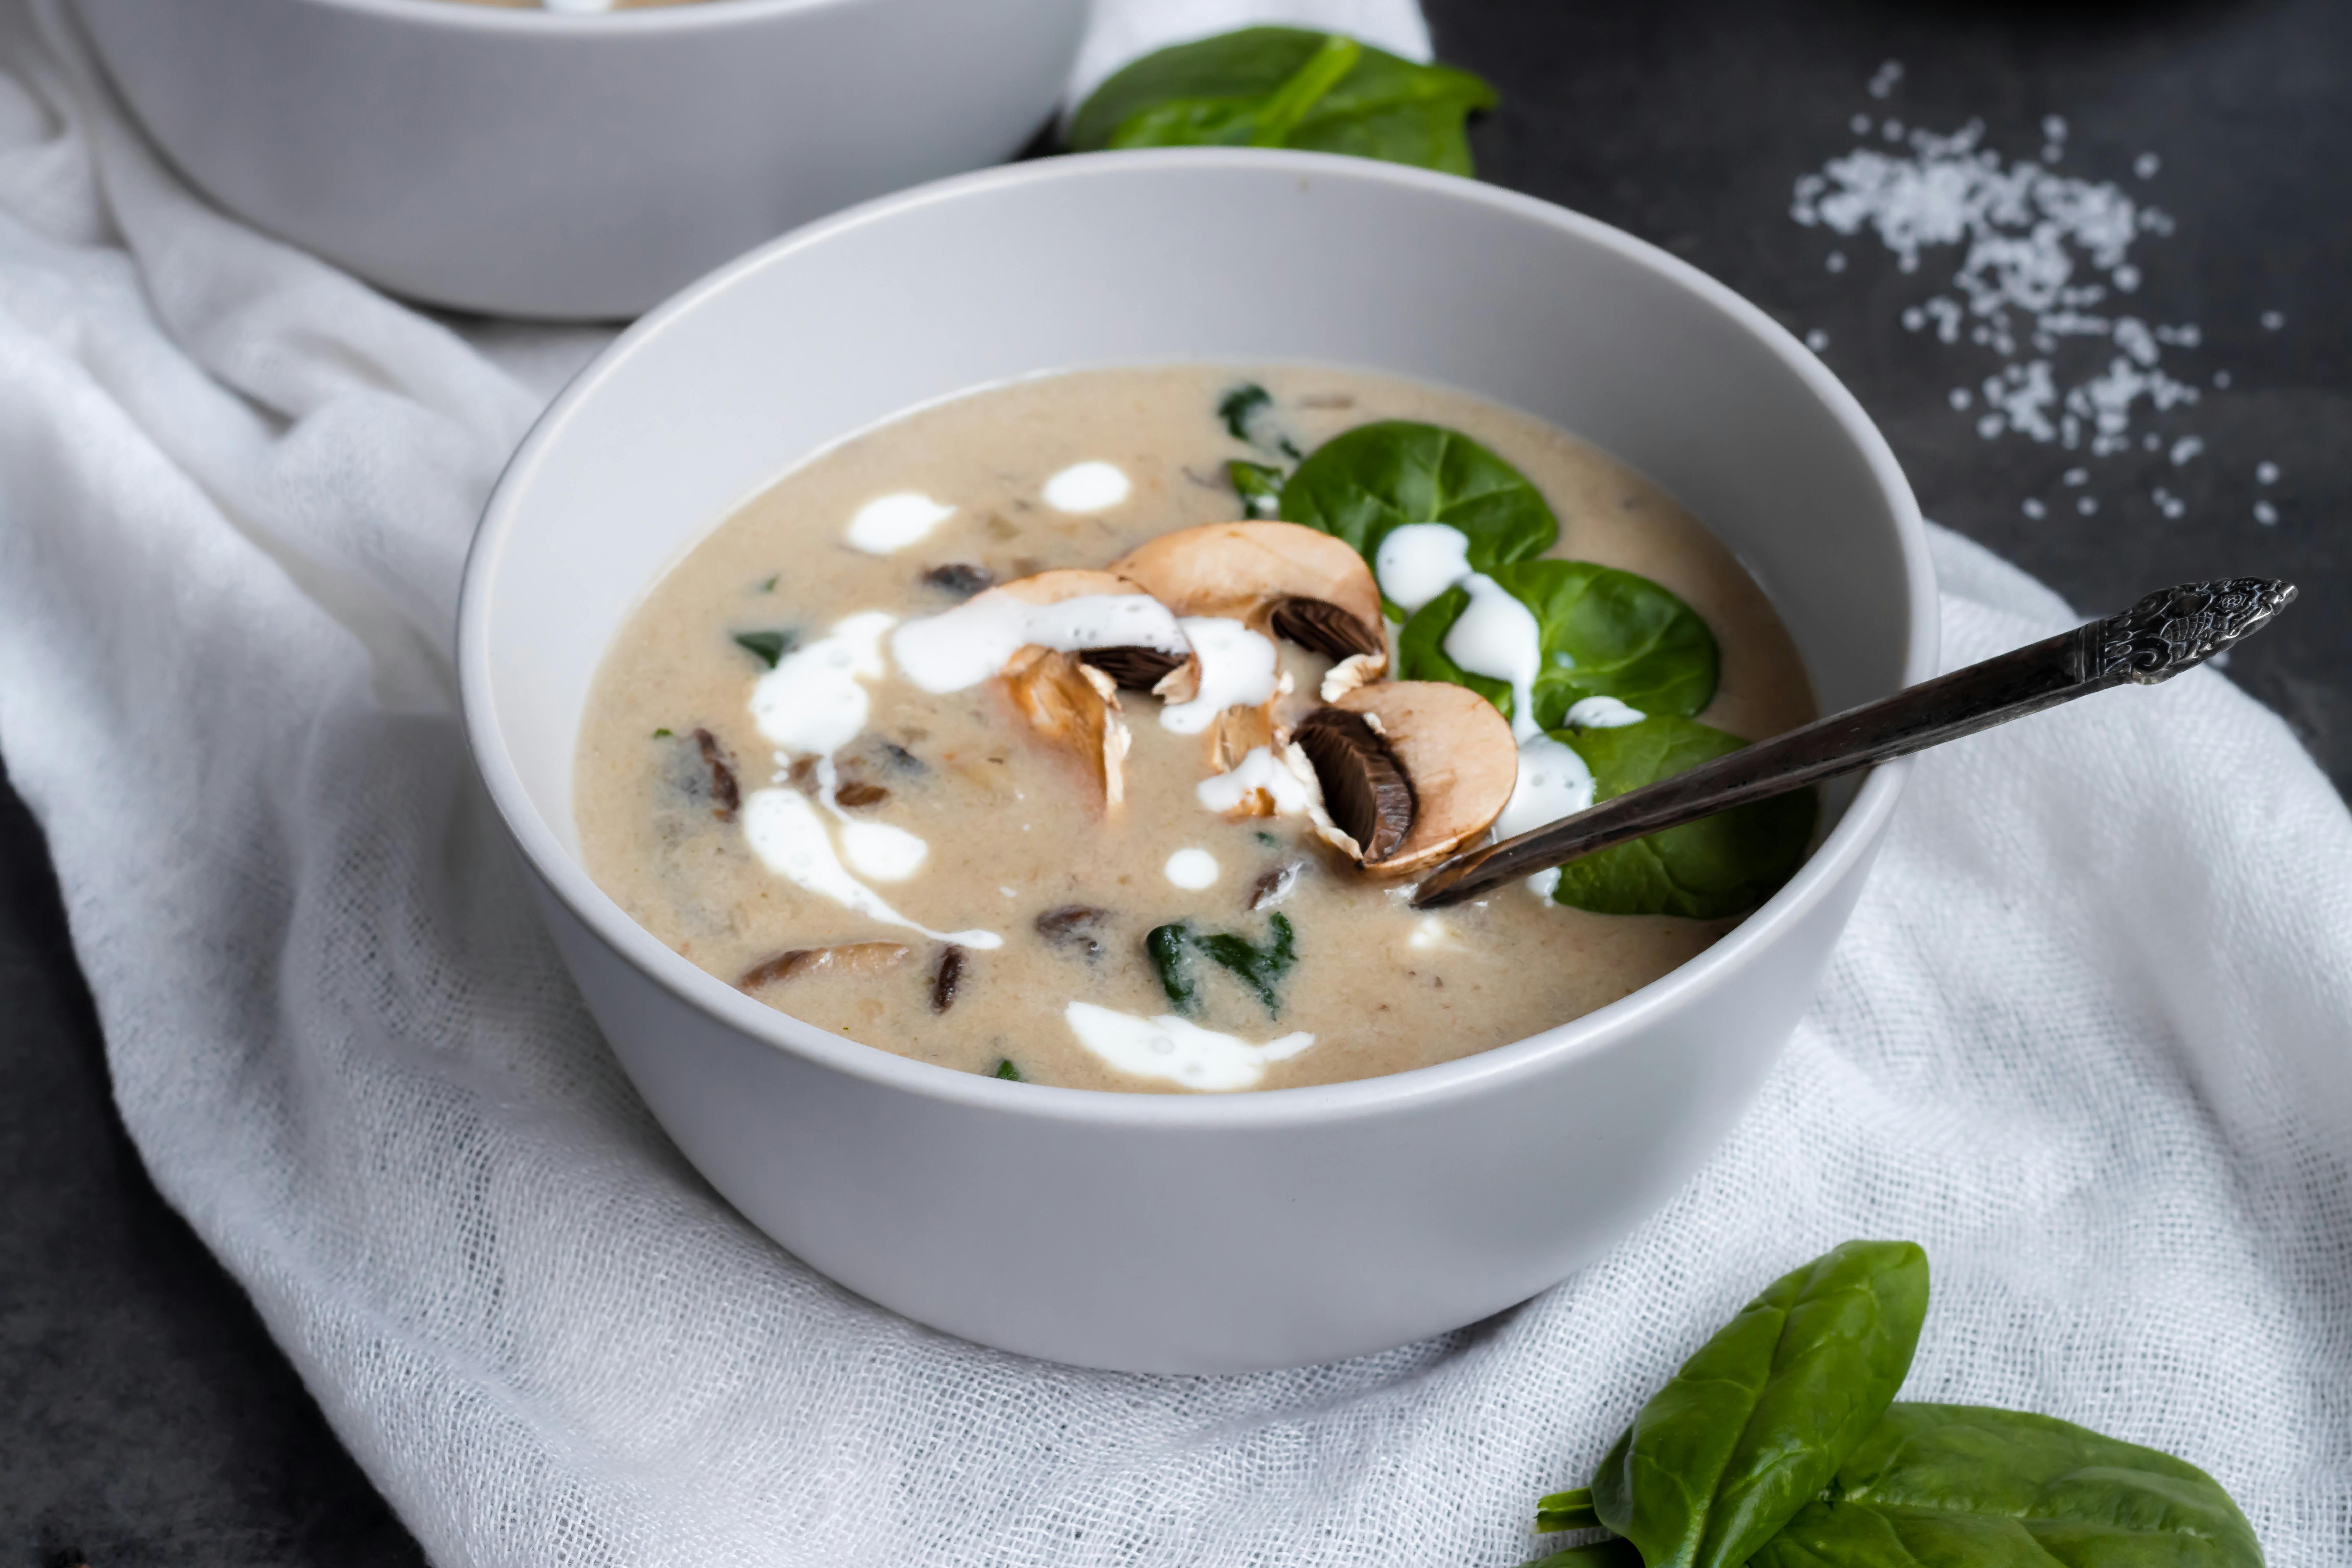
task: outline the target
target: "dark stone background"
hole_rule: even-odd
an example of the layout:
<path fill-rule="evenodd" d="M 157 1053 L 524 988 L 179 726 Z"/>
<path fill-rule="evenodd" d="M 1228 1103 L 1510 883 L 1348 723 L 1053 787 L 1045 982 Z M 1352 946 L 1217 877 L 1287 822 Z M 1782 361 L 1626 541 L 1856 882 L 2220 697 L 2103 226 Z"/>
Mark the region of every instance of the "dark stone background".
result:
<path fill-rule="evenodd" d="M 2197 577 L 2252 573 L 2297 581 L 2305 601 L 2237 655 L 2230 673 L 2289 719 L 2341 785 L 2352 781 L 2352 578 L 2336 524 L 2351 492 L 2352 189 L 2351 8 L 2336 0 L 2189 0 L 2136 5 L 1961 4 L 1955 0 L 1681 0 L 1617 7 L 1549 0 L 1431 0 L 1441 53 L 1495 81 L 1506 104 L 1473 132 L 1484 176 L 1591 213 L 1675 251 L 1805 331 L 1827 331 L 1826 356 L 1885 429 L 1929 513 L 2026 565 L 2086 610 L 2116 608 L 2146 589 Z M 96 1568 L 414 1564 L 422 1554 L 339 1446 L 243 1296 L 150 1184 L 110 1107 L 98 1023 L 73 959 L 37 827 L 13 795 L 0 792 L 0 1565 L 53 1564 L 82 1552 Z M 2153 320 L 2199 322 L 2206 346 L 2165 356 L 2168 370 L 2202 382 L 2226 366 L 2235 382 L 2177 423 L 2207 439 L 2207 458 L 2182 469 L 2140 453 L 2093 464 L 2099 514 L 2026 518 L 2022 497 L 2065 498 L 2056 476 L 2077 459 L 2013 437 L 1986 443 L 1945 398 L 1990 366 L 1895 324 L 1953 264 L 1938 256 L 1907 278 L 1872 237 L 1835 241 L 1788 217 L 1792 179 L 1856 144 L 1846 122 L 1860 110 L 1946 132 L 1979 116 L 2005 155 L 2033 156 L 2048 112 L 2072 126 L 2063 172 L 2121 183 L 2177 216 L 2179 232 L 2134 250 L 2147 277 L 2135 304 Z M 2280 464 L 2276 527 L 2252 520 L 2258 459 Z M 1907 74 L 1883 104 L 1864 84 L 1892 58 Z M 2168 521 L 2147 499 L 2158 483 L 2189 500 L 2186 516 Z M 2134 181 L 2132 160 L 2151 150 L 2163 161 L 2156 179 Z M 1822 264 L 1833 245 L 1853 263 L 1835 277 Z"/>

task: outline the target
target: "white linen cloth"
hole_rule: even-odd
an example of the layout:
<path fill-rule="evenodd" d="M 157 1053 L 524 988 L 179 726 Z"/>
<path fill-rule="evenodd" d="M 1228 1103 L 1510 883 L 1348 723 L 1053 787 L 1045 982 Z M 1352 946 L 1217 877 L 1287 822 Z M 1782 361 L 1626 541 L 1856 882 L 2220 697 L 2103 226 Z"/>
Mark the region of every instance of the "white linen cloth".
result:
<path fill-rule="evenodd" d="M 1684 1354 L 1769 1278 L 1849 1236 L 1914 1237 L 1930 1250 L 1937 1289 L 1909 1394 L 2040 1409 L 2189 1456 L 2231 1488 L 2280 1564 L 2343 1563 L 2352 1534 L 2352 832 L 2344 807 L 2280 721 L 2213 672 L 2101 697 L 1927 755 L 1816 1005 L 1731 1141 L 1676 1199 L 1602 1261 L 1526 1307 L 1433 1342 L 1335 1367 L 1216 1380 L 1104 1375 L 1023 1361 L 924 1331 L 837 1289 L 751 1230 L 696 1179 L 631 1094 L 538 930 L 459 740 L 446 654 L 455 585 L 478 506 L 550 387 L 524 385 L 450 330 L 216 214 L 166 174 L 59 42 L 10 5 L 0 22 L 0 751 L 46 829 L 104 1026 L 117 1103 L 157 1184 L 240 1279 L 342 1437 L 439 1564 L 1508 1564 L 1533 1554 L 1532 1499 L 1586 1478 L 1606 1442 Z M 2070 621 L 2057 598 L 1975 547 L 1938 533 L 1949 661 L 1983 658 Z M 558 375 L 594 335 L 481 329 L 507 359 Z"/>

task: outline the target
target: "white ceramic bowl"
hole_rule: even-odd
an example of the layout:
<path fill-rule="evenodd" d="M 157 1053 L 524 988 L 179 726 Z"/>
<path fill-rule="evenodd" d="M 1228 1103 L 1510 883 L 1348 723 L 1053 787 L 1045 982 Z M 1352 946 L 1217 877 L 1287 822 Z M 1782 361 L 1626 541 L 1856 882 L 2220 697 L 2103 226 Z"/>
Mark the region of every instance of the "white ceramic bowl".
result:
<path fill-rule="evenodd" d="M 234 212 L 389 289 L 435 303 L 502 314 L 578 319 L 635 315 L 733 256 L 800 223 L 887 191 L 999 161 L 1017 149 L 1051 114 L 1081 37 L 1087 0 L 733 0 L 591 16 L 419 0 L 78 0 L 89 33 L 113 79 L 152 136 L 194 184 Z"/>
<path fill-rule="evenodd" d="M 1001 1082 L 903 1058 L 805 1026 L 702 973 L 636 926 L 580 868 L 571 773 L 583 699 L 608 639 L 661 572 L 748 495 L 815 449 L 914 405 L 1034 372 L 1171 360 L 1303 361 L 1371 366 L 1483 393 L 1585 434 L 1666 487 L 1741 554 L 1783 610 L 1826 707 L 1869 700 L 1931 673 L 1937 636 L 1931 570 L 1914 500 L 1882 437 L 1822 363 L 1759 310 L 1672 257 L 1579 215 L 1471 181 L 1322 155 L 1202 150 L 1059 159 L 962 177 L 874 203 L 780 240 L 709 278 L 635 326 L 564 394 L 522 447 L 490 502 L 466 574 L 458 649 L 467 721 L 482 775 L 534 873 L 552 934 L 623 1065 L 685 1154 L 755 1224 L 832 1279 L 917 1320 L 983 1342 L 1070 1363 L 1202 1373 L 1311 1363 L 1387 1347 L 1471 1321 L 1535 1294 L 1613 1244 L 1696 1172 L 1747 1103 L 1807 1003 L 1894 810 L 1904 767 L 1881 767 L 1847 798 L 1810 862 L 1765 906 L 1699 958 L 1616 1004 L 1538 1036 L 1448 1064 L 1360 1082 L 1224 1096 L 1100 1093 Z"/>

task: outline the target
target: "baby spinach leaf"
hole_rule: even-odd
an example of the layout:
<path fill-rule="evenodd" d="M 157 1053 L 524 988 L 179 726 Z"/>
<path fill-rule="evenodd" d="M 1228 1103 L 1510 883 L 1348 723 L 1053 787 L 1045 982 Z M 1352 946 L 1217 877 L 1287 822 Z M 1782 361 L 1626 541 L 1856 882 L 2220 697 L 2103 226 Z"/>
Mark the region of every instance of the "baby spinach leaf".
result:
<path fill-rule="evenodd" d="M 1550 1532 L 1599 1527 L 1599 1521 L 1590 1489 L 1579 1489 L 1546 1496 L 1539 1500 L 1536 1527 L 1538 1532 Z"/>
<path fill-rule="evenodd" d="M 1471 568 L 1490 574 L 1496 566 L 1541 555 L 1558 538 L 1558 521 L 1538 491 L 1509 463 L 1460 432 L 1416 422 L 1381 421 L 1355 427 L 1328 441 L 1304 460 L 1283 486 L 1280 517 L 1334 534 L 1355 547 L 1376 570 L 1379 545 L 1391 529 L 1410 523 L 1444 523 L 1465 533 Z"/>
<path fill-rule="evenodd" d="M 1495 91 L 1475 75 L 1447 67 L 1418 64 L 1343 37 L 1289 27 L 1262 26 L 1171 47 L 1136 60 L 1106 80 L 1073 116 L 1066 141 L 1072 151 L 1212 144 L 1298 148 L 1394 161 L 1469 176 L 1474 170 L 1464 125 L 1469 114 L 1495 105 Z"/>
<path fill-rule="evenodd" d="M 1928 1271 L 1924 1251 L 1909 1242 L 1852 1241 L 1777 1279 L 1684 1364 L 1673 1381 L 1649 1401 L 1602 1461 L 1591 1490 L 1601 1525 L 1633 1542 L 1647 1568 L 1738 1568 L 1828 1483 L 1883 1418 L 1912 1361 L 1928 1296 Z"/>
<path fill-rule="evenodd" d="M 1671 591 L 1638 574 L 1587 563 L 1544 559 L 1496 566 L 1490 574 L 1496 583 L 1528 606 L 1538 622 L 1543 658 L 1534 689 L 1537 721 L 1548 730 L 1560 726 L 1572 704 L 1589 697 L 1611 696 L 1644 713 L 1695 717 L 1712 700 L 1718 678 L 1719 658 L 1715 638 L 1704 621 Z M 1512 699 L 1508 684 L 1462 671 L 1444 651 L 1444 640 L 1470 601 L 1458 585 L 1424 605 L 1407 623 L 1400 637 L 1400 673 L 1402 679 L 1444 680 L 1472 687 L 1512 717 Z"/>
<path fill-rule="evenodd" d="M 1269 519 L 1277 515 L 1284 476 L 1279 468 L 1236 458 L 1227 463 L 1228 478 L 1243 504 L 1244 514 L 1250 519 Z"/>
<path fill-rule="evenodd" d="M 1585 857 L 1562 868 L 1553 897 L 1559 903 L 1601 913 L 1674 915 L 1696 919 L 1720 919 L 1753 909 L 1778 889 L 1803 861 L 1813 833 L 1818 803 L 1811 790 L 1801 790 L 1759 801 Z M 1688 719 L 1662 715 L 1618 728 L 1552 731 L 1582 757 L 1594 776 L 1596 804 L 1738 750 L 1748 742 Z"/>
<path fill-rule="evenodd" d="M 784 654 L 791 650 L 797 639 L 794 632 L 788 630 L 765 630 L 734 634 L 733 640 L 739 646 L 761 659 L 771 669 L 775 668 Z"/>
<path fill-rule="evenodd" d="M 1171 1005 L 1177 1014 L 1189 1016 L 1199 1011 L 1197 984 L 1192 970 L 1189 926 L 1181 921 L 1152 929 L 1145 939 L 1146 953 L 1159 977 Z"/>
<path fill-rule="evenodd" d="M 1278 984 L 1296 963 L 1293 925 L 1286 915 L 1277 911 L 1269 917 L 1270 937 L 1262 944 L 1255 944 L 1235 933 L 1213 933 L 1193 938 L 1200 951 L 1235 975 L 1266 1007 L 1270 1016 L 1279 1016 Z"/>
<path fill-rule="evenodd" d="M 1180 1015 L 1196 1016 L 1200 1008 L 1199 986 L 1192 967 L 1192 954 L 1199 952 L 1234 975 L 1276 1017 L 1279 1016 L 1279 984 L 1296 963 L 1295 931 L 1289 918 L 1278 911 L 1269 917 L 1269 937 L 1260 944 L 1234 932 L 1196 933 L 1186 921 L 1174 922 L 1153 929 L 1146 937 L 1146 951 L 1171 1005 Z"/>
<path fill-rule="evenodd" d="M 1272 395 L 1260 384 L 1244 382 L 1230 389 L 1220 400 L 1216 414 L 1234 438 L 1273 455 L 1297 459 L 1302 455 L 1274 419 Z"/>
<path fill-rule="evenodd" d="M 1941 1563 L 2048 1568 L 2127 1568 L 2157 1563 L 2189 1568 L 2260 1568 L 2263 1558 L 2251 1526 L 2223 1489 L 2203 1471 L 2183 1460 L 2044 1415 L 1959 1405 L 1896 1404 L 1837 1469 L 1828 1500 L 1803 1509 L 1753 1561 L 1764 1568 L 1873 1568 L 1881 1563 Z"/>
<path fill-rule="evenodd" d="M 1567 1548 L 1526 1564 L 1522 1568 L 1643 1568 L 1643 1560 L 1631 1542 L 1618 1537 L 1608 1537 L 1593 1542 Z"/>

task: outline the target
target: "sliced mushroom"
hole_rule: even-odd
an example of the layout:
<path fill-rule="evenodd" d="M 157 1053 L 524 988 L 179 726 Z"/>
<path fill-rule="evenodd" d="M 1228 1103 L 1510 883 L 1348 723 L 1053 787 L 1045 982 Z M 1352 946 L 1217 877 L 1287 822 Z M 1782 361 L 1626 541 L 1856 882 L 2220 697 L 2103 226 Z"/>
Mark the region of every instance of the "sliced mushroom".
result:
<path fill-rule="evenodd" d="M 741 797 L 737 775 L 722 745 L 708 728 L 697 728 L 692 735 L 710 775 L 710 794 L 713 804 L 713 816 L 721 821 L 732 821 L 740 806 Z"/>
<path fill-rule="evenodd" d="M 1016 650 L 1001 671 L 1013 702 L 1035 728 L 1080 756 L 1101 786 L 1106 810 L 1117 810 L 1124 801 L 1122 765 L 1130 740 L 1118 700 L 1119 671 L 1135 678 L 1156 667 L 1155 682 L 1176 679 L 1168 671 L 1189 661 L 1149 647 L 1117 647 L 1065 652 L 1029 644 Z M 1065 568 L 1040 573 L 992 588 L 971 602 L 978 605 L 998 595 L 1031 605 L 1046 605 L 1091 595 L 1127 596 L 1142 595 L 1138 585 L 1107 573 Z"/>
<path fill-rule="evenodd" d="M 1077 569 L 1055 569 L 1007 583 L 992 591 L 1033 605 L 1045 605 L 1087 596 L 1125 596 L 1146 595 L 1147 589 L 1113 573 Z M 1176 671 L 1190 665 L 1189 655 L 1148 647 L 1110 646 L 1076 650 L 1079 658 L 1109 675 L 1118 688 L 1152 692 Z"/>
<path fill-rule="evenodd" d="M 751 993 L 771 984 L 812 973 L 827 973 L 859 977 L 879 974 L 897 965 L 909 954 L 909 948 L 900 943 L 878 942 L 845 944 L 823 948 L 787 951 L 765 960 L 746 971 L 736 982 L 739 988 Z"/>
<path fill-rule="evenodd" d="M 1411 834 L 1418 811 L 1414 790 L 1402 766 L 1381 732 L 1360 713 L 1328 705 L 1311 713 L 1293 732 L 1291 746 L 1305 757 L 1320 791 L 1322 809 L 1314 815 L 1318 828 L 1328 828 L 1325 837 L 1368 866 L 1377 866 L 1391 858 Z"/>
<path fill-rule="evenodd" d="M 959 945 L 948 944 L 943 949 L 933 974 L 930 1000 L 931 1010 L 936 1014 L 944 1014 L 950 1010 L 957 997 L 967 963 L 966 950 Z"/>
<path fill-rule="evenodd" d="M 1297 524 L 1274 521 L 1209 524 L 1159 536 L 1112 563 L 1110 571 L 1140 585 L 1179 616 L 1226 616 L 1307 647 L 1336 661 L 1323 684 L 1326 702 L 1381 675 L 1387 667 L 1386 634 L 1378 584 L 1358 552 L 1332 535 Z"/>
<path fill-rule="evenodd" d="M 1507 805 L 1517 781 L 1517 753 L 1509 725 L 1492 704 L 1466 688 L 1444 682 L 1384 682 L 1359 689 L 1311 714 L 1296 728 L 1286 754 L 1292 769 L 1320 798 L 1309 810 L 1320 836 L 1371 869 L 1387 875 L 1429 867 L 1487 829 Z"/>
<path fill-rule="evenodd" d="M 1068 747 L 1087 767 L 1100 786 L 1106 810 L 1116 811 L 1124 804 L 1123 763 L 1131 743 L 1112 679 L 1072 654 L 1032 647 L 1018 653 L 1005 673 L 1009 694 L 1033 727 Z"/>

